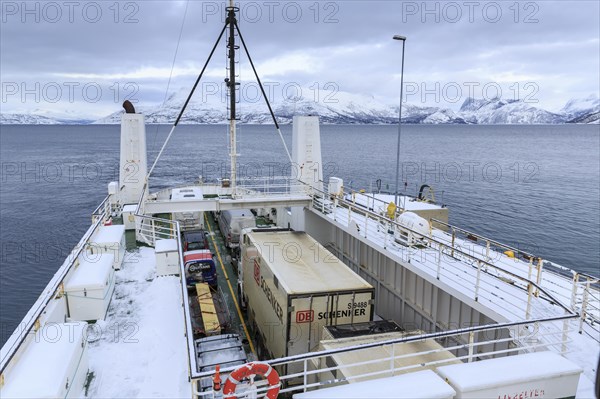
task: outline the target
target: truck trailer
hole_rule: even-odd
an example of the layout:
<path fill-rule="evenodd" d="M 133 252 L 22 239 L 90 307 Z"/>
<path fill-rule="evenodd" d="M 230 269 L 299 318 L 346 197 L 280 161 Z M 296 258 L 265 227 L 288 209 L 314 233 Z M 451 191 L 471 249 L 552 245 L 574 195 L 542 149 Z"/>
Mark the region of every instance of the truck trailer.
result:
<path fill-rule="evenodd" d="M 318 347 L 324 326 L 372 321 L 374 313 L 374 288 L 315 240 L 306 233 L 280 229 L 250 229 L 244 231 L 241 247 L 242 253 L 242 265 L 239 269 L 240 293 L 245 304 L 261 358 L 276 358 L 309 352 Z"/>
<path fill-rule="evenodd" d="M 203 229 L 204 227 L 204 216 L 203 212 L 187 211 L 181 212 L 172 212 L 172 219 L 175 221 L 179 221 L 182 229 L 183 230 L 198 228 Z M 184 188 L 174 188 L 171 192 L 170 200 L 173 202 L 185 202 L 203 200 L 203 193 L 201 187 L 186 187 Z"/>

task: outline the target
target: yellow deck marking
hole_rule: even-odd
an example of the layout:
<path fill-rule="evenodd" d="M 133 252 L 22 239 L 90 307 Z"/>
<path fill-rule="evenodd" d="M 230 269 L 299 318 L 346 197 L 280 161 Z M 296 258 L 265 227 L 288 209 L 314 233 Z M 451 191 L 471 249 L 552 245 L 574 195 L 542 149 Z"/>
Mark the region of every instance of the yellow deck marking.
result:
<path fill-rule="evenodd" d="M 251 339 L 237 300 L 237 295 L 234 291 L 231 285 L 228 275 L 221 257 L 218 247 L 214 238 L 214 235 L 207 217 L 205 212 L 204 217 L 205 221 L 209 231 L 212 242 L 214 247 L 220 264 L 227 282 L 227 284 L 232 295 L 232 298 L 246 336 L 251 350 L 255 357 L 257 358 L 257 356 Z"/>

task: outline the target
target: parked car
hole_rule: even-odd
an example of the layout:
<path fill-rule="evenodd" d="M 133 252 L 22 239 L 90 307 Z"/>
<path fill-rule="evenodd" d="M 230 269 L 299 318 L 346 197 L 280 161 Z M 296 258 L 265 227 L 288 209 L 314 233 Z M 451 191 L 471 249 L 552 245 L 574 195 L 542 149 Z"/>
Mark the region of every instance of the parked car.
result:
<path fill-rule="evenodd" d="M 191 230 L 182 232 L 182 243 L 184 252 L 188 251 L 209 249 L 208 239 L 207 234 L 204 230 Z"/>
<path fill-rule="evenodd" d="M 217 284 L 217 275 L 215 263 L 212 253 L 206 249 L 201 250 L 193 250 L 184 253 L 185 277 L 187 286 L 192 287 L 197 283 L 207 283 L 214 288 Z"/>

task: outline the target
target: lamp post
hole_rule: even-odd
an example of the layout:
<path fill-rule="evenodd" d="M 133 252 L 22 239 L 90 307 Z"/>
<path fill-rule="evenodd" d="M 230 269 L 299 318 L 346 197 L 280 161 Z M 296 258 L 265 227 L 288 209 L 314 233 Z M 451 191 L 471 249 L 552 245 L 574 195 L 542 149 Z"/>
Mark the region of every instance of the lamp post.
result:
<path fill-rule="evenodd" d="M 403 85 L 404 63 L 404 59 L 405 45 L 406 37 L 399 35 L 394 35 L 392 39 L 402 41 L 402 55 L 401 72 L 400 95 L 399 117 L 398 124 L 397 150 L 396 165 L 395 188 L 395 204 L 398 208 L 399 179 L 400 157 L 400 150 L 401 128 L 402 107 L 403 97 Z"/>

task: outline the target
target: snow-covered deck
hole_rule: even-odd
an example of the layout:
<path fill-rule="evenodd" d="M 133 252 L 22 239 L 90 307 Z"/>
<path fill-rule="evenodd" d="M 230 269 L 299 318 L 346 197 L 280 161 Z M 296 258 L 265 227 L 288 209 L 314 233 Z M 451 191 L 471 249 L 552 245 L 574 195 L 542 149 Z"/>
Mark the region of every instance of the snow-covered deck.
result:
<path fill-rule="evenodd" d="M 191 396 L 191 386 L 188 380 L 188 362 L 184 326 L 184 319 L 179 276 L 155 277 L 155 256 L 153 248 L 142 247 L 134 252 L 128 252 L 121 270 L 116 272 L 116 286 L 106 319 L 90 327 L 88 335 L 89 370 L 93 375 L 86 397 L 124 397 L 131 398 L 168 397 L 175 398 Z"/>
<path fill-rule="evenodd" d="M 479 274 L 477 258 L 486 261 L 486 247 L 479 245 L 467 240 L 455 238 L 454 245 L 457 249 L 451 257 L 447 248 L 438 242 L 451 246 L 451 235 L 443 231 L 434 229 L 428 246 L 424 248 L 408 247 L 396 243 L 386 227 L 366 216 L 362 210 L 355 211 L 346 207 L 330 204 L 324 213 L 314 208 L 316 212 L 356 237 L 368 241 L 371 246 L 387 252 L 389 256 L 436 279 L 441 283 L 463 293 L 508 321 L 519 321 L 565 315 L 564 308 L 541 295 L 537 297 L 529 295 L 527 289 L 523 287 L 523 281 L 516 281 L 505 276 L 510 276 L 490 267 L 481 267 Z M 584 333 L 579 335 L 579 319 L 569 320 L 569 328 L 566 357 L 584 368 L 578 396 L 585 397 L 587 391 L 591 394 L 600 350 L 598 332 L 588 324 L 583 323 Z M 554 273 L 545 273 L 540 285 L 562 303 L 567 304 L 565 298 L 570 297 L 571 283 L 568 279 Z M 487 262 L 527 279 L 530 264 L 495 251 Z M 563 321 L 557 321 L 541 330 L 551 330 L 556 337 L 558 331 L 563 330 Z M 561 352 L 561 344 L 547 348 L 558 352 Z M 440 246 L 445 248 L 440 252 Z M 530 304 L 528 314 L 528 299 Z"/>
<path fill-rule="evenodd" d="M 359 193 L 354 193 L 352 194 L 346 194 L 345 198 L 347 201 L 354 202 L 357 204 L 376 212 L 386 212 L 388 204 L 395 201 L 395 195 L 391 194 L 383 194 L 379 193 L 375 194 Z M 431 210 L 438 210 L 443 208 L 439 205 L 424 201 L 418 201 L 416 198 L 404 195 L 398 195 L 398 205 L 408 211 Z"/>

